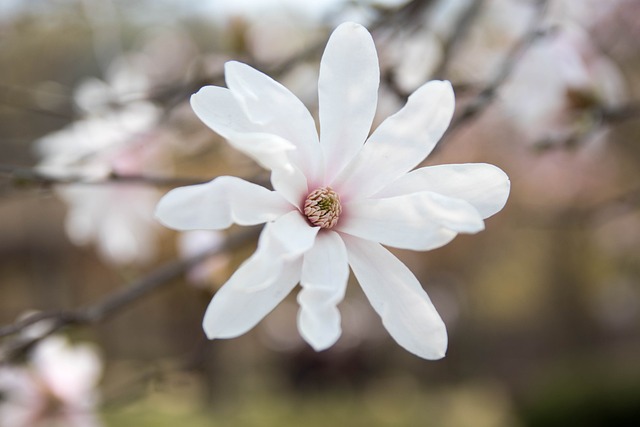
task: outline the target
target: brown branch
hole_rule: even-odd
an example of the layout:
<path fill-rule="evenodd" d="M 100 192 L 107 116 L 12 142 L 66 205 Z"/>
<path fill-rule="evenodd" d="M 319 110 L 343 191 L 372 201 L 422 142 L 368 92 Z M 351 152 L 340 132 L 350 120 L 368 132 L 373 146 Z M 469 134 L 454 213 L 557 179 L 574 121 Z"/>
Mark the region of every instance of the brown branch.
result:
<path fill-rule="evenodd" d="M 182 177 L 151 176 L 149 175 L 124 175 L 114 172 L 103 178 L 97 179 L 85 176 L 72 174 L 63 176 L 57 176 L 45 173 L 33 168 L 5 165 L 0 164 L 0 174 L 6 175 L 15 185 L 38 184 L 47 187 L 54 185 L 76 184 L 87 185 L 135 184 L 140 184 L 171 187 L 207 183 L 210 179 Z"/>
<path fill-rule="evenodd" d="M 633 101 L 624 105 L 612 107 L 600 107 L 594 110 L 594 114 L 600 118 L 605 123 L 609 124 L 616 123 L 628 120 L 640 118 L 640 101 Z"/>
<path fill-rule="evenodd" d="M 42 321 L 48 321 L 52 324 L 45 335 L 51 334 L 67 326 L 74 325 L 85 325 L 98 323 L 120 312 L 125 308 L 169 283 L 191 268 L 211 257 L 224 251 L 237 249 L 250 240 L 257 237 L 259 229 L 253 227 L 234 234 L 228 237 L 222 246 L 187 259 L 174 261 L 163 266 L 123 288 L 107 296 L 98 302 L 83 308 L 68 310 L 57 310 L 38 313 L 17 322 L 0 327 L 0 338 L 17 334 L 30 326 Z M 16 354 L 28 348 L 43 337 L 33 340 L 17 340 L 14 345 L 4 349 L 6 353 L 0 357 L 11 358 Z"/>
<path fill-rule="evenodd" d="M 586 119 L 587 126 L 578 127 L 566 135 L 556 138 L 544 138 L 534 143 L 533 146 L 538 151 L 545 152 L 554 149 L 564 149 L 573 148 L 581 145 L 604 127 L 614 125 L 626 121 L 640 118 L 640 102 L 636 101 L 632 101 L 624 105 L 612 107 L 608 106 L 598 105 L 582 112 L 580 117 Z"/>

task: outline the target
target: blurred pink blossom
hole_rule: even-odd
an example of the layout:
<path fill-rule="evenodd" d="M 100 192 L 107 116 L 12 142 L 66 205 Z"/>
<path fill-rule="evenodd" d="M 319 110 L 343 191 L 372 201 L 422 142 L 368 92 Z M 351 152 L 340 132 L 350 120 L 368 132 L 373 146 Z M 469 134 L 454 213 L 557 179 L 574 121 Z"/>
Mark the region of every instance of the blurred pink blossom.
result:
<path fill-rule="evenodd" d="M 0 366 L 0 388 L 3 398 L 0 402 L 0 425 L 7 427 L 96 427 L 101 425 L 94 412 L 98 399 L 96 389 L 102 370 L 102 364 L 95 350 L 89 345 L 70 345 L 64 337 L 48 337 L 36 345 L 26 367 Z"/>
<path fill-rule="evenodd" d="M 622 76 L 616 65 L 597 49 L 583 30 L 575 26 L 566 26 L 531 47 L 519 63 L 510 82 L 504 86 L 502 96 L 504 112 L 526 136 L 528 141 L 535 142 L 562 140 L 580 130 L 580 126 L 589 126 L 583 113 L 591 108 L 599 106 L 609 107 L 619 105 L 625 98 L 625 84 Z"/>

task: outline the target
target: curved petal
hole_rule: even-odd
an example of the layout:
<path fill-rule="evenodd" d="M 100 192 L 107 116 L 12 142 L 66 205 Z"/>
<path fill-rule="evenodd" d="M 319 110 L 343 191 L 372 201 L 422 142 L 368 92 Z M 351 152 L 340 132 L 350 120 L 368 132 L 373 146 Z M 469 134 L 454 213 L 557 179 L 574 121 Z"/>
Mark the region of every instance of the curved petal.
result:
<path fill-rule="evenodd" d="M 450 242 L 458 232 L 475 233 L 484 229 L 484 224 L 480 215 L 474 207 L 463 200 L 450 198 L 429 192 L 421 192 L 383 199 L 368 199 L 355 201 L 344 205 L 344 213 L 336 227 L 338 231 L 394 247 L 417 250 L 431 250 Z"/>
<path fill-rule="evenodd" d="M 298 328 L 302 337 L 317 351 L 323 350 L 334 344 L 341 335 L 340 313 L 336 305 L 341 302 L 345 294 L 349 273 L 346 249 L 341 238 L 337 233 L 330 231 L 325 231 L 317 236 L 316 241 L 312 249 L 305 253 L 303 261 L 301 277 L 300 281 L 302 288 L 297 297 L 300 308 L 298 315 Z"/>
<path fill-rule="evenodd" d="M 225 63 L 225 76 L 228 87 L 239 102 L 244 108 L 250 121 L 260 125 L 265 132 L 274 134 L 292 143 L 297 149 L 288 153 L 296 166 L 307 175 L 309 181 L 318 182 L 322 179 L 319 175 L 321 171 L 320 165 L 322 164 L 321 152 L 315 123 L 310 113 L 303 103 L 292 93 L 282 85 L 263 73 L 245 64 L 234 61 Z"/>
<path fill-rule="evenodd" d="M 370 132 L 377 104 L 377 93 L 379 82 L 379 68 L 377 55 L 371 35 L 361 25 L 349 22 L 339 25 L 329 39 L 320 64 L 319 87 L 320 142 L 324 153 L 326 182 L 330 182 L 353 157 L 361 147 Z"/>
<path fill-rule="evenodd" d="M 309 193 L 307 177 L 295 166 L 290 169 L 273 169 L 271 175 L 271 182 L 274 189 L 293 205 L 300 209 L 303 205 L 305 199 Z"/>
<path fill-rule="evenodd" d="M 390 197 L 422 191 L 431 191 L 449 197 L 465 200 L 476 208 L 483 218 L 488 218 L 502 209 L 506 203 L 510 190 L 510 182 L 508 176 L 499 168 L 490 164 L 478 163 L 470 164 L 455 164 L 424 167 L 410 172 L 392 183 L 376 194 L 376 197 Z"/>
<path fill-rule="evenodd" d="M 224 229 L 235 223 L 242 225 L 254 225 L 274 220 L 295 209 L 279 193 L 235 177 L 221 176 L 208 183 L 177 188 L 172 190 L 161 199 L 156 208 L 155 215 L 158 220 L 166 226 L 178 230 L 215 229 Z"/>
<path fill-rule="evenodd" d="M 243 334 L 251 329 L 280 303 L 291 291 L 299 281 L 302 261 L 301 257 L 281 263 L 269 263 L 267 258 L 262 264 L 267 269 L 256 269 L 254 263 L 250 262 L 253 257 L 244 263 L 213 297 L 205 313 L 203 324 L 204 331 L 209 339 L 222 338 L 232 338 Z M 248 291 L 246 281 L 264 282 L 266 277 L 269 282 L 268 286 L 260 286 Z M 269 254 L 263 253 L 266 258 Z"/>
<path fill-rule="evenodd" d="M 377 243 L 369 242 L 349 236 L 343 236 L 352 270 L 375 311 L 381 316 L 383 324 L 397 343 L 413 354 L 426 359 L 439 359 L 445 356 L 447 345 L 446 327 L 429 298 L 412 272 L 390 252 Z"/>
<path fill-rule="evenodd" d="M 320 228 L 311 226 L 300 212 L 294 210 L 279 218 L 274 222 L 268 225 L 271 229 L 270 231 L 278 241 L 285 254 L 289 256 L 295 255 L 299 255 L 307 251 L 313 247 L 317 235 Z"/>
<path fill-rule="evenodd" d="M 298 258 L 313 246 L 317 230 L 307 230 L 299 229 L 294 214 L 298 212 L 292 212 L 279 218 L 273 222 L 267 223 L 260 234 L 256 250 L 229 279 L 228 283 L 234 283 L 234 287 L 238 290 L 242 289 L 248 292 L 262 290 L 272 285 L 286 263 Z"/>
<path fill-rule="evenodd" d="M 278 135 L 271 133 L 260 124 L 251 122 L 246 112 L 233 95 L 229 89 L 215 86 L 205 86 L 191 96 L 190 102 L 193 110 L 203 123 L 227 140 L 233 147 L 249 156 L 259 164 L 269 170 L 281 168 L 291 169 L 292 165 L 288 153 L 297 148 L 294 144 Z"/>
<path fill-rule="evenodd" d="M 430 81 L 414 92 L 400 111 L 386 119 L 373 133 L 356 157 L 343 171 L 333 184 L 334 188 L 338 188 L 343 198 L 359 197 L 367 197 L 384 187 L 388 183 L 403 175 L 420 163 L 432 150 L 447 128 L 453 115 L 455 104 L 454 92 L 449 81 Z"/>

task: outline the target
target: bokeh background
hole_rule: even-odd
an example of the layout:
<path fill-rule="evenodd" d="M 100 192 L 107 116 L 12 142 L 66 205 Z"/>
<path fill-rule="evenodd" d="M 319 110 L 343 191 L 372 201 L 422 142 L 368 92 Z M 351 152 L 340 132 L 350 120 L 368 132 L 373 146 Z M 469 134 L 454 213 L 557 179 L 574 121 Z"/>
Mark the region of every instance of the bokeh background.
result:
<path fill-rule="evenodd" d="M 172 187 L 228 174 L 261 181 L 269 177 L 198 121 L 188 105 L 188 96 L 206 84 L 224 85 L 222 64 L 231 59 L 247 62 L 285 84 L 317 115 L 317 77 L 320 54 L 333 27 L 352 19 L 370 27 L 379 52 L 382 74 L 377 122 L 397 110 L 412 91 L 431 78 L 451 79 L 457 94 L 457 122 L 427 164 L 487 162 L 506 170 L 513 183 L 506 209 L 488 220 L 484 233 L 460 236 L 444 248 L 424 253 L 394 251 L 418 277 L 448 326 L 450 341 L 447 357 L 435 362 L 418 359 L 393 343 L 353 279 L 342 308 L 344 337 L 330 350 L 315 354 L 295 331 L 295 294 L 251 332 L 235 340 L 206 341 L 200 321 L 211 295 L 255 248 L 255 238 L 221 252 L 91 324 L 70 325 L 56 332 L 78 345 L 90 344 L 100 360 L 93 421 L 105 426 L 328 426 L 640 426 L 640 44 L 640 2 L 636 0 L 512 0 L 314 1 L 4 0 L 0 5 L 0 325 L 9 325 L 31 312 L 67 312 L 99 302 L 177 259 L 187 259 L 232 235 L 179 234 L 157 225 L 152 215 L 157 200 Z M 0 369 L 25 369 L 37 376 L 36 345 L 22 346 L 26 331 L 3 335 Z M 59 405 L 50 405 L 33 420 L 16 426 L 87 425 L 59 416 Z M 16 400 L 0 376 L 0 416 Z"/>

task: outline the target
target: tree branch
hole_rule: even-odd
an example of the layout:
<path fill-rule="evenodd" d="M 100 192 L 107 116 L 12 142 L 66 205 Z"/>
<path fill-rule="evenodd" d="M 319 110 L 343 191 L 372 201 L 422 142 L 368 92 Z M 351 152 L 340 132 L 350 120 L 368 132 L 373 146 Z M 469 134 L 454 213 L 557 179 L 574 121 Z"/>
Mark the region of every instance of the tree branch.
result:
<path fill-rule="evenodd" d="M 151 176 L 149 175 L 124 175 L 113 172 L 103 178 L 97 179 L 85 176 L 72 174 L 63 176 L 57 176 L 45 173 L 32 168 L 0 164 L 0 173 L 9 177 L 15 185 L 34 184 L 39 184 L 46 187 L 54 185 L 67 184 L 97 185 L 118 184 L 142 184 L 171 187 L 207 183 L 210 179 L 182 177 Z"/>
<path fill-rule="evenodd" d="M 222 246 L 184 260 L 179 260 L 168 263 L 147 275 L 135 281 L 124 288 L 116 291 L 96 303 L 83 308 L 68 310 L 57 310 L 38 313 L 13 323 L 0 327 L 0 338 L 6 337 L 20 333 L 30 326 L 42 321 L 50 321 L 51 325 L 45 336 L 53 333 L 69 325 L 81 325 L 98 323 L 118 313 L 130 305 L 172 281 L 188 270 L 214 255 L 238 248 L 250 240 L 256 238 L 259 233 L 259 229 L 253 227 L 234 234 L 228 237 Z M 29 347 L 43 337 L 33 340 L 19 340 L 5 348 L 6 354 L 0 354 L 0 357 L 10 358 Z"/>
<path fill-rule="evenodd" d="M 640 118 L 640 102 L 636 101 L 632 101 L 624 105 L 612 107 L 608 106 L 598 105 L 582 112 L 581 117 L 585 117 L 588 121 L 587 126 L 579 127 L 568 134 L 557 138 L 544 138 L 535 142 L 534 147 L 540 151 L 548 151 L 554 149 L 565 149 L 579 146 L 604 127 L 617 124 L 629 120 Z"/>

